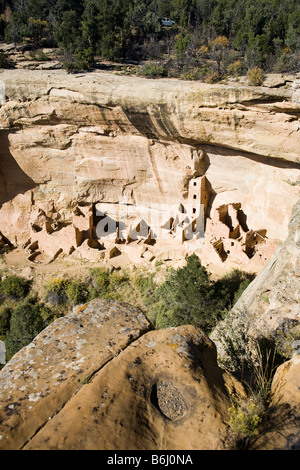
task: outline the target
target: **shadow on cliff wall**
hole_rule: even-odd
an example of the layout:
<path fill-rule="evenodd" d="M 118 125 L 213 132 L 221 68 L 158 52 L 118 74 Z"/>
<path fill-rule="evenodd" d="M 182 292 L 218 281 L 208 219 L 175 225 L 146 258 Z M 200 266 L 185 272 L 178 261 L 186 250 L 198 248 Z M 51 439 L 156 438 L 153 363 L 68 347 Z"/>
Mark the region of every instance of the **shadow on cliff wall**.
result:
<path fill-rule="evenodd" d="M 300 170 L 300 163 L 281 159 L 274 157 L 266 156 L 253 153 L 242 150 L 235 149 L 232 147 L 228 147 L 214 146 L 210 144 L 203 144 L 203 148 L 207 153 L 208 155 L 223 156 L 227 157 L 234 156 L 242 156 L 258 163 L 260 163 L 277 168 L 290 169 L 295 169 Z"/>
<path fill-rule="evenodd" d="M 23 194 L 27 191 L 36 187 L 36 183 L 26 174 L 18 164 L 10 151 L 9 132 L 0 132 L 0 206 L 12 199 L 19 194 Z"/>

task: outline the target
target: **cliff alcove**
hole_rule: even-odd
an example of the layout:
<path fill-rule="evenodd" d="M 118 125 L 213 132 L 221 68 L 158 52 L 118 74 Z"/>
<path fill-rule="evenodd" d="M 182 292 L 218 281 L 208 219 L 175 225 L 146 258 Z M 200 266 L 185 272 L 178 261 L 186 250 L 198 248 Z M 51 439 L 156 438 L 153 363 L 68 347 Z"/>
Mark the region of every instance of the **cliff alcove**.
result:
<path fill-rule="evenodd" d="M 30 275 L 59 272 L 65 261 L 70 271 L 81 272 L 89 266 L 154 268 L 156 263 L 164 262 L 167 268 L 181 265 L 191 253 L 196 253 L 209 271 L 217 277 L 235 268 L 258 275 L 227 318 L 239 333 L 243 319 L 239 309 L 249 313 L 246 331 L 255 338 L 262 335 L 278 339 L 284 353 L 291 345 L 280 336 L 282 328 L 292 334 L 299 324 L 298 272 L 299 244 L 297 202 L 299 198 L 299 103 L 291 86 L 277 88 L 219 84 L 215 85 L 169 79 L 150 80 L 96 71 L 88 74 L 69 76 L 63 71 L 10 70 L 0 73 L 6 89 L 6 98 L 0 108 L 0 236 L 6 273 L 28 270 Z M 224 449 L 228 442 L 228 389 L 243 395 L 241 384 L 218 364 L 218 357 L 226 361 L 221 332 L 227 332 L 221 323 L 212 334 L 213 342 L 199 329 L 189 326 L 154 331 L 141 310 L 115 302 L 98 300 L 74 308 L 74 312 L 55 321 L 9 361 L 0 374 L 3 396 L 0 448 L 37 449 L 108 449 L 183 448 Z M 289 422 L 285 436 L 275 434 L 274 448 L 294 445 L 295 427 Z M 282 367 L 274 384 L 275 390 L 284 391 L 283 406 L 289 401 L 289 388 L 284 386 L 284 375 L 290 367 Z M 297 399 L 291 400 L 296 421 L 299 417 Z M 266 441 L 257 439 L 258 449 L 270 446 Z M 292 357 L 290 368 L 298 371 L 298 362 Z M 298 385 L 296 376 L 293 395 Z"/>

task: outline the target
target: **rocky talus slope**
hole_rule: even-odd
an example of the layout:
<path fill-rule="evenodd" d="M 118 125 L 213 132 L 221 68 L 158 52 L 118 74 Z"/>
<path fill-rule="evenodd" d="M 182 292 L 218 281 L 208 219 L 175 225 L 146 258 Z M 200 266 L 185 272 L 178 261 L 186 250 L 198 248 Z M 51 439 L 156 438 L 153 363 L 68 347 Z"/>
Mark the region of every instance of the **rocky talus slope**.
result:
<path fill-rule="evenodd" d="M 0 229 L 3 246 L 25 251 L 30 262 L 46 263 L 61 257 L 109 261 L 115 258 L 135 264 L 153 263 L 157 260 L 182 260 L 187 253 L 197 251 L 204 263 L 217 272 L 236 266 L 255 273 L 263 267 L 278 245 L 286 238 L 291 209 L 298 199 L 299 167 L 299 126 L 300 99 L 296 81 L 280 80 L 281 87 L 250 87 L 239 84 L 215 85 L 169 79 L 153 80 L 101 72 L 70 76 L 61 70 L 53 71 L 10 70 L 1 72 L 3 95 L 0 110 Z M 196 219 L 204 223 L 195 231 Z"/>

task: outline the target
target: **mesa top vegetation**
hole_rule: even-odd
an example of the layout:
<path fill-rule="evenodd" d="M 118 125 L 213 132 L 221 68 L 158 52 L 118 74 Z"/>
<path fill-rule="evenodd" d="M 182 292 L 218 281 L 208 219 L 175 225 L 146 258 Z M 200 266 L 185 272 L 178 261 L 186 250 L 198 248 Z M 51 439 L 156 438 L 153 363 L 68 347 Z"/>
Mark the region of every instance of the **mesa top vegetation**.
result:
<path fill-rule="evenodd" d="M 163 62 L 164 68 L 150 68 L 150 73 L 172 76 L 183 76 L 192 79 L 202 79 L 213 82 L 222 78 L 227 74 L 235 75 L 243 74 L 252 67 L 260 67 L 263 71 L 286 72 L 300 72 L 300 4 L 298 0 L 177 0 L 170 1 L 162 0 L 0 0 L 0 38 L 5 41 L 20 44 L 25 42 L 36 50 L 46 47 L 58 47 L 63 55 L 63 60 L 70 67 L 87 69 L 92 66 L 96 55 L 115 61 L 142 60 Z M 161 18 L 168 18 L 175 22 L 172 26 L 164 26 Z"/>

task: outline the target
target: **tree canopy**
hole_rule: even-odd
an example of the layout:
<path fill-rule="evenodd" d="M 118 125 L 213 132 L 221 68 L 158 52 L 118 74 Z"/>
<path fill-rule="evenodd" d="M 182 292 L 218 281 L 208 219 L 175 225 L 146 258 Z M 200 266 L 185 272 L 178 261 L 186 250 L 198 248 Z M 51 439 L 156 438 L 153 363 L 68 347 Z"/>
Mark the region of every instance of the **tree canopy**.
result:
<path fill-rule="evenodd" d="M 113 60 L 163 60 L 175 57 L 177 69 L 193 71 L 196 67 L 202 77 L 210 74 L 220 79 L 229 67 L 236 72 L 257 66 L 266 71 L 300 71 L 300 0 L 171 0 L 89 0 L 0 0 L 0 35 L 3 40 L 18 43 L 28 39 L 36 47 L 48 46 L 58 47 L 66 54 L 75 54 L 82 59 L 82 51 L 89 51 L 87 63 L 91 64 L 90 57 L 97 55 Z M 163 17 L 168 17 L 176 22 L 171 28 L 164 28 L 159 19 Z"/>

